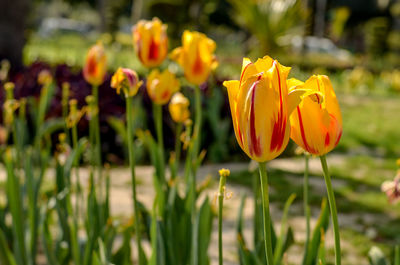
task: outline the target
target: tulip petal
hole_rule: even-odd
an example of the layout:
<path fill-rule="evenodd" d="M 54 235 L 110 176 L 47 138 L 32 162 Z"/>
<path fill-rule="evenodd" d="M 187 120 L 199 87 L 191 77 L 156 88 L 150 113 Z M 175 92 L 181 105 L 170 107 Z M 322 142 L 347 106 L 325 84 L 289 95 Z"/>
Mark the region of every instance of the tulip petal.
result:
<path fill-rule="evenodd" d="M 321 104 L 323 101 L 324 96 L 321 92 L 304 88 L 296 88 L 298 89 L 293 89 L 289 92 L 288 97 L 288 115 L 290 115 L 294 110 L 301 102 L 304 98 L 309 97 L 315 102 L 319 104 Z"/>
<path fill-rule="evenodd" d="M 239 88 L 239 81 L 235 80 L 230 80 L 232 81 L 224 81 L 223 84 L 227 89 L 231 113 L 233 124 L 235 134 L 239 144 L 243 149 L 243 137 L 238 126 L 238 119 L 237 115 L 238 113 L 236 109 L 237 109 L 237 99 Z"/>

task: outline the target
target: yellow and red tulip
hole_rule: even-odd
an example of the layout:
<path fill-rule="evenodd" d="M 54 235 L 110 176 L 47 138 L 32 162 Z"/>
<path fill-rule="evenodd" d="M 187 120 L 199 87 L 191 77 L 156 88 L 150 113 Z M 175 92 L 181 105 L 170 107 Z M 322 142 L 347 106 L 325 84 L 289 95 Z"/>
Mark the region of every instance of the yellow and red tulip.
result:
<path fill-rule="evenodd" d="M 297 89 L 307 89 L 317 92 L 314 96 L 305 97 L 293 112 L 290 117 L 291 127 L 291 138 L 300 146 L 308 152 L 314 155 L 323 155 L 331 151 L 338 143 L 342 134 L 342 118 L 339 105 L 331 83 L 328 77 L 324 75 L 314 76 L 308 79 L 305 83 L 297 80 L 288 80 L 288 86 L 290 86 L 290 91 L 294 91 Z"/>
<path fill-rule="evenodd" d="M 300 90 L 289 92 L 286 82 L 290 69 L 282 65 L 277 61 L 267 56 L 253 63 L 248 59 L 244 57 L 240 80 L 225 81 L 223 86 L 227 87 L 234 130 L 238 142 L 243 151 L 251 158 L 258 162 L 264 162 L 272 159 L 280 155 L 287 145 L 290 133 L 289 115 L 298 104 L 303 96 L 307 95 L 306 90 Z"/>
<path fill-rule="evenodd" d="M 179 81 L 174 74 L 167 69 L 162 72 L 161 73 L 158 69 L 154 69 L 149 75 L 147 81 L 147 92 L 152 101 L 157 104 L 162 105 L 166 104 L 170 99 L 172 95 L 180 89 L 180 85 Z"/>
<path fill-rule="evenodd" d="M 154 67 L 158 66 L 163 62 L 167 55 L 168 51 L 167 25 L 162 23 L 158 18 L 154 18 L 150 21 L 145 20 L 141 20 L 132 28 L 133 37 L 133 41 L 136 53 L 138 57 L 144 66 L 149 67 Z"/>
<path fill-rule="evenodd" d="M 106 62 L 107 62 L 105 53 L 103 45 L 101 43 L 97 43 L 97 44 L 91 47 L 87 54 L 86 61 L 84 66 L 83 73 L 85 80 L 92 85 L 97 86 L 102 84 L 106 73 Z"/>
<path fill-rule="evenodd" d="M 143 82 L 139 80 L 138 76 L 136 72 L 130 69 L 126 68 L 118 68 L 118 69 L 114 74 L 112 77 L 111 82 L 111 87 L 116 89 L 117 94 L 120 94 L 120 90 L 122 89 L 126 96 L 133 96 L 137 94 L 139 88 Z"/>
<path fill-rule="evenodd" d="M 172 97 L 168 107 L 169 107 L 169 111 L 171 116 L 174 121 L 178 123 L 182 123 L 186 121 L 190 116 L 189 105 L 189 101 L 182 93 L 178 92 L 177 91 Z"/>
<path fill-rule="evenodd" d="M 210 74 L 211 70 L 215 69 L 218 64 L 215 55 L 213 54 L 216 48 L 215 42 L 202 33 L 193 31 L 193 32 L 185 30 L 183 34 L 182 39 L 182 46 L 177 48 L 173 50 L 171 54 L 171 58 L 179 63 L 183 68 L 186 79 L 191 83 L 198 85 L 206 81 Z"/>

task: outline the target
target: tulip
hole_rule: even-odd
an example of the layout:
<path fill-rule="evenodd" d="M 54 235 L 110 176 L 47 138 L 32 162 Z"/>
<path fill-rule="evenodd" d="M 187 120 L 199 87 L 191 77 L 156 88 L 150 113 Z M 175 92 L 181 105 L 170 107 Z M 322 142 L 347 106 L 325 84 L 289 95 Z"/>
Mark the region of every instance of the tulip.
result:
<path fill-rule="evenodd" d="M 300 103 L 290 117 L 291 129 L 291 133 L 290 137 L 301 147 L 311 154 L 321 156 L 331 151 L 338 143 L 342 134 L 342 119 L 339 105 L 330 81 L 328 77 L 323 75 L 311 76 L 305 83 L 295 80 L 288 80 L 288 85 L 295 84 L 288 90 L 293 91 L 300 88 L 304 88 L 319 92 L 319 94 L 314 94 L 313 96 L 307 97 Z"/>
<path fill-rule="evenodd" d="M 293 90 L 290 94 L 287 87 L 286 81 L 290 68 L 282 65 L 277 61 L 267 56 L 252 63 L 247 57 L 243 61 L 243 65 L 240 80 L 225 81 L 223 85 L 227 87 L 233 124 L 234 129 L 237 140 L 241 148 L 249 157 L 258 162 L 266 162 L 280 155 L 287 145 L 290 133 L 289 115 L 304 96 L 309 95 L 305 89 Z"/>
<path fill-rule="evenodd" d="M 159 66 L 163 62 L 166 57 L 168 50 L 168 38 L 166 33 L 167 29 L 167 25 L 162 23 L 158 18 L 153 18 L 152 21 L 141 20 L 134 26 L 132 30 L 133 36 L 133 41 L 135 48 L 136 53 L 143 65 L 149 68 Z"/>
<path fill-rule="evenodd" d="M 265 162 L 278 156 L 285 148 L 289 140 L 290 130 L 289 117 L 294 108 L 298 105 L 303 97 L 308 96 L 310 92 L 304 89 L 294 90 L 289 93 L 286 81 L 290 68 L 282 65 L 277 61 L 267 56 L 252 63 L 249 59 L 245 58 L 243 63 L 240 80 L 225 81 L 223 86 L 227 87 L 232 118 L 235 134 L 238 142 L 243 151 L 251 158 L 259 162 L 260 180 L 263 209 L 264 239 L 267 264 L 273 264 L 272 242 L 271 238 L 269 205 L 268 178 L 265 166 Z"/>
<path fill-rule="evenodd" d="M 211 71 L 211 70 L 215 69 L 218 64 L 215 55 L 212 53 L 216 50 L 216 45 L 214 41 L 210 39 L 204 34 L 197 32 L 191 32 L 186 30 L 183 34 L 182 39 L 182 47 L 179 47 L 172 51 L 171 55 L 171 59 L 175 60 L 181 65 L 184 70 L 185 78 L 191 83 L 198 85 L 206 81 Z"/>
<path fill-rule="evenodd" d="M 149 75 L 147 81 L 147 91 L 149 96 L 155 104 L 162 105 L 166 104 L 170 99 L 173 94 L 180 89 L 180 85 L 179 81 L 175 76 L 175 75 L 168 70 L 161 72 L 157 69 L 154 69 Z"/>
<path fill-rule="evenodd" d="M 323 75 L 313 76 L 308 79 L 305 83 L 297 80 L 288 80 L 289 90 L 293 92 L 299 89 L 304 89 L 317 92 L 303 99 L 294 112 L 290 115 L 291 127 L 291 138 L 300 146 L 311 154 L 320 156 L 321 165 L 323 170 L 330 208 L 334 236 L 335 250 L 335 265 L 341 265 L 341 252 L 338 217 L 335 198 L 325 154 L 331 151 L 338 143 L 342 134 L 342 119 L 338 102 L 330 81 L 328 77 Z"/>
<path fill-rule="evenodd" d="M 120 94 L 120 90 L 122 89 L 126 97 L 131 97 L 137 94 L 138 90 L 142 83 L 142 81 L 140 81 L 136 72 L 130 69 L 126 68 L 118 68 L 118 69 L 112 77 L 111 82 L 111 87 L 116 89 L 117 94 Z"/>
<path fill-rule="evenodd" d="M 178 92 L 173 95 L 168 107 L 169 107 L 169 111 L 171 116 L 174 121 L 178 123 L 182 123 L 187 120 L 190 116 L 190 112 L 188 108 L 190 103 L 189 102 L 189 101 L 182 93 Z"/>
<path fill-rule="evenodd" d="M 83 73 L 85 80 L 93 86 L 98 86 L 103 83 L 106 72 L 106 63 L 107 61 L 103 45 L 99 41 L 99 43 L 91 47 L 87 54 L 86 61 L 84 66 Z"/>

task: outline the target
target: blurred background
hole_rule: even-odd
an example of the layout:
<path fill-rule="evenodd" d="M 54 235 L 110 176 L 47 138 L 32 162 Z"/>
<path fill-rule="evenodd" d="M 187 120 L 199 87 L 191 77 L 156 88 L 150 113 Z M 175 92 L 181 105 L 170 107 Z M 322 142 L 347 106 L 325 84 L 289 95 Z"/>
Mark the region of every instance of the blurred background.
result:
<path fill-rule="evenodd" d="M 335 90 L 346 95 L 342 100 L 343 110 L 352 119 L 345 119 L 344 136 L 338 149 L 344 152 L 369 152 L 375 155 L 395 157 L 400 154 L 400 144 L 397 127 L 398 103 L 392 105 L 384 100 L 393 100 L 400 91 L 400 1 L 388 0 L 206 0 L 199 1 L 179 0 L 21 0 L 4 1 L 0 2 L 0 56 L 2 73 L 0 78 L 7 78 L 16 84 L 16 97 L 39 96 L 40 87 L 36 81 L 38 73 L 43 69 L 51 69 L 60 88 L 63 82 L 70 82 L 72 95 L 82 106 L 90 88 L 82 77 L 81 70 L 88 48 L 99 40 L 105 45 L 108 57 L 109 75 L 101 88 L 102 131 L 107 137 L 103 149 L 111 162 L 116 162 L 124 156 L 113 129 L 116 125 L 113 118 L 124 114 L 123 102 L 109 87 L 110 75 L 120 66 L 135 69 L 143 78 L 147 72 L 133 53 L 131 27 L 140 19 L 150 19 L 155 16 L 168 24 L 169 46 L 171 50 L 180 44 L 181 35 L 184 29 L 202 31 L 217 42 L 217 55 L 220 64 L 213 77 L 203 87 L 207 98 L 203 105 L 208 105 L 206 119 L 205 148 L 209 149 L 208 159 L 217 162 L 243 158 L 242 153 L 238 152 L 230 122 L 226 91 L 221 85 L 224 80 L 237 78 L 240 72 L 242 57 L 247 56 L 254 60 L 267 54 L 292 68 L 291 76 L 305 81 L 310 74 L 328 74 L 333 81 Z M 61 89 L 58 89 L 51 115 L 61 115 Z M 179 67 L 169 61 L 162 66 L 178 71 Z M 149 99 L 144 94 L 144 108 L 150 109 Z M 152 123 L 143 118 L 142 125 L 151 129 Z M 167 144 L 173 145 L 173 137 L 167 137 Z M 87 123 L 83 122 L 80 131 L 86 131 Z M 4 100 L 4 90 L 0 94 L 0 100 Z M 164 121 L 173 125 L 166 116 Z M 11 65 L 10 75 L 5 75 Z"/>
<path fill-rule="evenodd" d="M 140 19 L 149 19 L 156 16 L 167 24 L 170 50 L 180 45 L 182 32 L 186 29 L 201 31 L 216 41 L 219 66 L 209 81 L 203 85 L 204 129 L 202 146 L 207 150 L 206 163 L 249 161 L 237 144 L 233 132 L 226 92 L 222 85 L 223 80 L 237 79 L 240 74 L 242 58 L 246 56 L 254 60 L 265 55 L 278 59 L 282 64 L 293 67 L 290 76 L 304 81 L 312 74 L 326 74 L 330 77 L 342 108 L 343 122 L 343 136 L 338 146 L 331 155 L 333 176 L 338 180 L 337 192 L 343 239 L 351 243 L 352 251 L 364 256 L 373 244 L 379 244 L 386 253 L 390 252 L 389 244 L 400 243 L 400 206 L 390 205 L 380 189 L 381 182 L 393 178 L 397 169 L 396 160 L 400 155 L 400 0 L 184 0 L 0 0 L 0 87 L 6 81 L 14 81 L 16 97 L 39 96 L 41 87 L 37 83 L 37 76 L 42 69 L 50 69 L 58 85 L 49 116 L 61 116 L 61 86 L 64 81 L 71 85 L 71 98 L 77 98 L 80 106 L 85 104 L 84 97 L 90 93 L 90 86 L 84 81 L 81 71 L 88 48 L 101 39 L 107 51 L 109 74 L 100 89 L 100 102 L 103 159 L 115 165 L 126 163 L 126 152 L 121 134 L 121 123 L 125 114 L 124 102 L 109 86 L 111 74 L 120 66 L 135 69 L 143 79 L 148 73 L 133 53 L 131 27 Z M 289 166 L 272 171 L 279 178 L 272 178 L 273 193 L 272 200 L 284 202 L 291 192 L 301 193 L 301 184 L 289 177 L 301 177 L 302 174 Z M 154 130 L 150 101 L 143 86 L 141 96 L 136 97 L 135 114 L 136 128 Z M 172 151 L 174 142 L 174 124 L 164 110 L 165 143 Z M 136 142 L 137 158 L 142 165 L 150 162 L 142 143 Z M 233 174 L 230 180 L 250 185 L 245 173 Z M 320 187 L 312 187 L 319 190 L 311 200 L 318 209 L 323 192 Z M 295 145 L 291 143 L 282 157 L 295 157 Z M 177 65 L 167 60 L 161 67 L 181 72 Z M 79 124 L 81 136 L 87 132 L 87 122 L 84 118 Z M 193 95 L 189 84 L 183 83 L 182 90 L 189 98 Z M 4 102 L 4 89 L 0 89 L 0 104 Z"/>

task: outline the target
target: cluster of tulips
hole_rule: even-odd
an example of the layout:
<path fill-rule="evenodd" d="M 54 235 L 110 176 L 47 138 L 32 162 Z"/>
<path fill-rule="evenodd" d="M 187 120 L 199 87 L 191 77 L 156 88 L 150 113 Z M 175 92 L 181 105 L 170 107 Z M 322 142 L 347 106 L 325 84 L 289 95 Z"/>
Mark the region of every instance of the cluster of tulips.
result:
<path fill-rule="evenodd" d="M 117 232 L 109 212 L 110 180 L 101 160 L 101 138 L 99 126 L 98 87 L 104 82 L 107 66 L 107 58 L 102 44 L 98 43 L 89 49 L 83 71 L 85 80 L 92 85 L 92 93 L 86 99 L 88 105 L 79 110 L 75 99 L 69 99 L 68 84 L 63 85 L 63 120 L 52 126 L 44 124 L 44 118 L 54 89 L 50 73 L 43 73 L 40 78 L 43 88 L 37 113 L 37 133 L 26 161 L 33 161 L 33 167 L 42 168 L 37 178 L 30 176 L 32 165 L 21 161 L 21 157 L 28 148 L 20 139 L 23 132 L 19 123 L 25 119 L 24 103 L 20 100 L 16 107 L 11 85 L 7 90 L 8 98 L 5 108 L 5 118 L 14 136 L 14 148 L 8 148 L 4 158 L 8 176 L 7 180 L 13 224 L 11 232 L 17 240 L 13 244 L 15 259 L 5 241 L 5 232 L 0 221 L 0 259 L 3 264 L 34 264 L 37 250 L 38 234 L 43 232 L 44 247 L 49 264 L 108 264 L 112 262 L 119 264 L 131 264 L 130 244 L 131 232 L 129 224 L 125 230 L 122 247 L 116 254 L 112 253 L 113 241 Z M 134 218 L 133 224 L 136 243 L 137 264 L 171 264 L 175 265 L 196 264 L 209 264 L 208 256 L 213 212 L 207 197 L 198 209 L 199 194 L 204 189 L 196 183 L 197 170 L 205 155 L 201 149 L 202 113 L 200 84 L 206 82 L 217 63 L 214 53 L 217 44 L 202 33 L 185 31 L 182 37 L 182 46 L 173 50 L 169 57 L 182 67 L 185 79 L 194 86 L 194 122 L 192 122 L 189 99 L 180 91 L 180 79 L 168 69 L 162 70 L 157 69 L 168 57 L 168 47 L 167 26 L 156 18 L 150 21 L 139 21 L 132 29 L 135 52 L 141 63 L 149 69 L 145 84 L 147 92 L 153 103 L 153 113 L 156 138 L 149 131 L 137 130 L 134 125 L 134 98 L 143 84 L 134 69 L 120 68 L 112 75 L 111 86 L 126 99 L 126 119 L 125 136 L 127 143 L 132 184 L 132 195 Z M 252 252 L 245 246 L 240 224 L 238 230 L 240 264 L 281 264 L 283 254 L 290 241 L 290 232 L 282 233 L 277 239 L 271 219 L 269 208 L 269 190 L 266 162 L 275 158 L 283 152 L 290 138 L 306 152 L 306 168 L 304 180 L 304 205 L 307 227 L 303 265 L 326 264 L 318 251 L 329 221 L 329 214 L 325 206 L 322 211 L 320 219 L 312 237 L 310 225 L 310 208 L 308 204 L 308 155 L 319 156 L 324 174 L 333 227 L 335 246 L 335 265 L 341 264 L 339 227 L 334 195 L 325 155 L 337 146 L 342 134 L 342 119 L 339 105 L 328 76 L 314 75 L 304 82 L 288 78 L 290 68 L 267 56 L 253 63 L 245 57 L 239 80 L 224 81 L 224 85 L 227 89 L 234 130 L 239 147 L 253 160 L 259 163 L 260 180 L 255 189 L 255 195 L 259 192 L 262 208 L 261 223 L 255 213 L 255 243 L 263 242 L 263 248 Z M 155 196 L 152 210 L 148 212 L 137 198 L 134 137 L 140 138 L 148 149 L 155 171 L 153 177 Z M 48 144 L 49 134 L 58 128 L 63 129 L 57 149 L 56 206 L 49 202 L 43 209 L 39 205 L 39 191 L 51 149 Z M 167 104 L 171 119 L 176 123 L 176 143 L 174 151 L 167 160 L 163 140 L 162 106 Z M 222 207 L 225 196 L 225 188 L 229 170 L 220 170 L 220 185 L 218 195 L 219 264 L 223 264 L 222 219 Z M 84 197 L 79 177 L 79 161 L 87 146 L 90 168 L 89 189 L 85 217 L 83 205 Z M 50 231 L 49 222 L 53 208 L 56 209 L 62 232 L 55 248 Z M 78 139 L 77 124 L 85 114 L 89 121 L 89 139 Z M 148 261 L 141 240 L 146 234 L 150 238 L 152 253 Z M 28 212 L 30 236 L 27 240 L 24 236 L 25 226 L 23 217 Z M 29 211 L 24 209 L 24 181 L 28 186 Z M 182 179 L 178 174 L 182 152 L 186 155 Z M 79 238 L 80 224 L 84 224 L 86 231 L 86 241 L 82 243 Z M 71 191 L 76 191 L 74 208 L 71 199 Z M 72 171 L 76 174 L 75 187 L 71 179 Z M 290 197 L 285 208 L 285 212 L 294 198 Z M 263 233 L 259 234 L 258 223 L 262 226 Z M 15 173 L 24 175 L 25 180 L 21 177 L 15 177 Z M 25 169 L 24 174 L 15 168 Z M 19 116 L 14 115 L 19 108 Z"/>
<path fill-rule="evenodd" d="M 200 223 L 196 207 L 197 196 L 196 173 L 199 165 L 204 157 L 204 152 L 200 152 L 200 140 L 202 115 L 201 108 L 201 97 L 199 85 L 206 82 L 211 72 L 218 65 L 214 53 L 216 46 L 215 42 L 202 33 L 185 31 L 182 37 L 182 46 L 175 49 L 170 53 L 170 58 L 182 66 L 186 80 L 195 86 L 195 121 L 193 127 L 190 118 L 189 99 L 180 92 L 180 81 L 169 69 L 161 71 L 157 68 L 163 63 L 168 54 L 167 26 L 155 17 L 152 21 L 141 20 L 132 28 L 133 42 L 136 54 L 143 65 L 149 69 L 146 82 L 147 93 L 153 103 L 153 114 L 156 133 L 156 141 L 148 131 L 134 132 L 133 123 L 133 98 L 138 92 L 140 87 L 143 83 L 134 70 L 126 68 L 119 68 L 111 78 L 111 87 L 115 89 L 117 94 L 122 93 L 126 100 L 126 116 L 127 122 L 126 129 L 129 159 L 132 181 L 132 190 L 135 220 L 134 224 L 138 257 L 138 264 L 148 264 L 142 248 L 142 232 L 140 226 L 140 203 L 137 199 L 135 168 L 135 155 L 133 139 L 135 135 L 139 136 L 148 147 L 152 162 L 155 167 L 154 184 L 156 195 L 153 206 L 151 231 L 153 248 L 158 248 L 160 239 L 168 246 L 163 250 L 154 251 L 150 260 L 154 264 L 161 264 L 169 259 L 174 264 L 186 264 L 191 260 L 197 263 L 206 255 L 206 249 L 199 253 L 197 249 L 198 239 L 194 235 L 199 233 L 195 224 Z M 163 220 L 164 224 L 168 225 L 167 215 L 170 219 L 172 206 L 168 204 L 179 196 L 176 177 L 178 172 L 181 150 L 181 135 L 186 151 L 185 177 L 186 193 L 183 198 L 187 200 L 189 217 L 187 221 L 191 222 L 189 231 L 183 231 L 183 236 L 188 239 L 186 232 L 192 232 L 192 244 L 188 249 L 190 254 L 184 253 L 185 258 L 178 262 L 175 253 L 180 249 L 168 250 L 170 238 L 157 238 L 160 231 L 157 224 L 158 219 Z M 89 50 L 83 72 L 86 81 L 93 86 L 93 101 L 96 108 L 98 95 L 97 87 L 103 82 L 106 71 L 106 57 L 103 47 L 100 42 Z M 176 142 L 175 149 L 169 160 L 170 168 L 170 179 L 167 181 L 165 149 L 163 142 L 162 106 L 168 103 L 171 118 L 176 124 Z M 97 113 L 92 118 L 94 131 L 91 143 L 92 148 L 99 148 L 100 142 Z M 101 168 L 100 149 L 94 151 L 93 164 Z M 173 252 L 165 257 L 160 255 L 165 251 Z M 101 170 L 97 176 L 101 183 Z M 179 236 L 172 232 L 166 236 Z M 174 230 L 179 229 L 178 224 L 174 224 Z M 181 133 L 185 125 L 185 133 Z M 183 242 L 178 237 L 177 242 Z"/>
<path fill-rule="evenodd" d="M 248 156 L 260 164 L 260 186 L 262 190 L 264 235 L 266 262 L 273 265 L 274 259 L 271 239 L 267 173 L 265 163 L 281 154 L 287 145 L 290 137 L 301 147 L 310 154 L 320 156 L 326 183 L 335 239 L 336 264 L 341 264 L 339 229 L 334 195 L 326 161 L 325 154 L 331 151 L 338 143 L 342 134 L 342 120 L 338 102 L 328 76 L 312 76 L 305 83 L 295 79 L 288 79 L 290 68 L 282 65 L 277 61 L 267 56 L 253 63 L 248 59 L 244 58 L 240 80 L 225 81 L 224 85 L 228 91 L 234 131 L 239 145 Z M 189 119 L 190 113 L 188 109 L 189 101 L 183 94 L 179 93 L 179 81 L 168 69 L 161 72 L 157 69 L 153 69 L 148 76 L 146 84 L 147 92 L 154 104 L 155 125 L 157 132 L 158 148 L 155 155 L 159 165 L 157 169 L 158 181 L 165 181 L 165 162 L 162 132 L 161 107 L 172 99 L 169 105 L 171 117 L 179 124 Z M 201 33 L 185 31 L 182 38 L 183 46 L 173 50 L 170 57 L 183 67 L 186 79 L 195 86 L 206 81 L 211 71 L 217 64 L 214 54 L 216 43 Z M 159 66 L 168 54 L 166 27 L 157 18 L 150 21 L 141 21 L 133 28 L 133 40 L 138 58 L 146 67 L 151 68 Z M 126 68 L 119 68 L 112 78 L 111 85 L 118 93 L 122 90 L 126 99 L 128 135 L 132 135 L 131 129 L 132 123 L 130 98 L 134 96 L 142 83 L 134 71 Z M 95 86 L 102 82 L 105 71 L 105 57 L 101 47 L 97 45 L 90 50 L 84 72 L 87 81 Z M 197 157 L 199 153 L 201 122 L 200 90 L 196 86 L 195 119 L 189 161 Z M 135 186 L 133 141 L 129 138 L 129 159 L 132 170 L 133 196 L 136 217 L 138 213 Z M 195 185 L 197 162 L 192 166 L 191 183 Z M 140 246 L 140 229 L 136 226 L 136 235 Z M 309 231 L 310 212 L 307 208 L 307 226 Z M 222 170 L 221 178 L 226 179 L 228 173 Z M 173 179 L 176 174 L 176 165 L 173 165 Z M 220 260 L 222 263 L 222 249 L 220 249 Z M 177 136 L 179 137 L 181 129 L 177 129 Z M 190 165 L 185 172 L 190 171 Z M 219 188 L 223 189 L 224 183 Z"/>
<path fill-rule="evenodd" d="M 325 179 L 330 207 L 335 238 L 335 264 L 341 264 L 340 240 L 337 213 L 334 195 L 325 155 L 337 145 L 342 135 L 342 119 L 338 102 L 330 81 L 327 76 L 312 76 L 305 82 L 294 79 L 288 79 L 290 68 L 282 65 L 276 60 L 267 56 L 253 63 L 248 59 L 244 58 L 240 80 L 225 81 L 224 85 L 228 91 L 230 105 L 234 130 L 238 142 L 243 151 L 252 159 L 259 163 L 260 179 L 260 184 L 262 192 L 264 235 L 266 259 L 268 264 L 273 264 L 275 259 L 272 246 L 268 188 L 268 179 L 266 169 L 266 162 L 279 156 L 286 147 L 290 138 L 308 153 L 320 157 Z M 310 216 L 308 204 L 308 172 L 305 176 L 305 209 L 307 220 L 307 242 L 309 238 L 310 227 L 309 222 Z"/>

